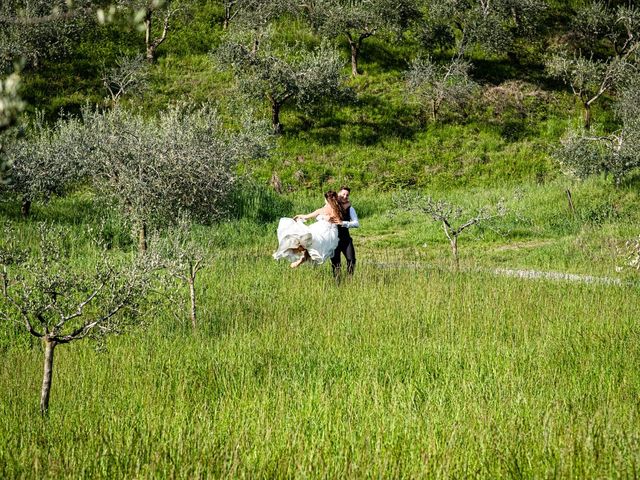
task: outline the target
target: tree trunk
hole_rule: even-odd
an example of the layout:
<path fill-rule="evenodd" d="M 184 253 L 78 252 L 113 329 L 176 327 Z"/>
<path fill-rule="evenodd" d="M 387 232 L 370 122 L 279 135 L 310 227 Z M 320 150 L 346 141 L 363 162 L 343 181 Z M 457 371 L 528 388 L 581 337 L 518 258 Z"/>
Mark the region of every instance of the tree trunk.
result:
<path fill-rule="evenodd" d="M 566 191 L 568 202 L 568 206 L 574 217 L 576 216 L 576 213 L 572 197 L 571 191 L 568 189 Z"/>
<path fill-rule="evenodd" d="M 283 131 L 283 128 L 280 122 L 279 116 L 280 112 L 281 105 L 276 102 L 272 102 L 272 127 L 274 134 L 280 135 Z"/>
<path fill-rule="evenodd" d="M 6 298 L 8 295 L 8 273 L 7 266 L 3 264 L 2 269 L 2 288 L 3 296 Z"/>
<path fill-rule="evenodd" d="M 256 55 L 257 52 L 259 48 L 260 42 L 260 38 L 258 32 L 256 31 L 252 46 L 251 53 L 252 55 Z"/>
<path fill-rule="evenodd" d="M 32 204 L 31 200 L 24 196 L 22 201 L 21 208 L 21 213 L 24 218 L 26 218 L 29 216 L 31 208 L 31 204 Z"/>
<path fill-rule="evenodd" d="M 229 26 L 229 22 L 231 13 L 230 11 L 230 7 L 226 6 L 225 7 L 225 12 L 223 22 L 223 30 L 227 30 Z"/>
<path fill-rule="evenodd" d="M 351 48 L 351 60 L 352 72 L 352 76 L 358 76 L 357 64 L 358 62 L 359 47 L 357 43 L 349 39 L 349 43 Z"/>
<path fill-rule="evenodd" d="M 149 63 L 153 63 L 155 59 L 155 47 L 151 37 L 152 33 L 152 17 L 153 13 L 151 10 L 147 10 L 144 23 L 145 25 L 145 35 L 146 55 L 146 59 Z"/>
<path fill-rule="evenodd" d="M 43 381 L 42 386 L 40 404 L 40 409 L 43 416 L 47 415 L 48 411 L 53 369 L 54 351 L 57 343 L 54 341 L 45 336 L 44 370 Z"/>
<path fill-rule="evenodd" d="M 191 306 L 190 314 L 192 326 L 195 331 L 197 323 L 196 320 L 196 305 L 195 282 L 195 277 L 193 274 L 189 279 L 188 283 L 189 287 Z"/>
<path fill-rule="evenodd" d="M 138 236 L 138 240 L 139 252 L 142 254 L 146 253 L 147 249 L 147 226 L 145 222 L 144 221 L 140 223 L 139 227 Z"/>
<path fill-rule="evenodd" d="M 459 271 L 459 256 L 458 252 L 457 235 L 453 235 L 455 236 L 452 236 L 450 242 L 454 259 L 456 271 Z"/>
<path fill-rule="evenodd" d="M 584 126 L 585 130 L 590 130 L 591 122 L 591 112 L 590 105 L 589 103 L 585 103 L 583 104 L 584 110 Z"/>

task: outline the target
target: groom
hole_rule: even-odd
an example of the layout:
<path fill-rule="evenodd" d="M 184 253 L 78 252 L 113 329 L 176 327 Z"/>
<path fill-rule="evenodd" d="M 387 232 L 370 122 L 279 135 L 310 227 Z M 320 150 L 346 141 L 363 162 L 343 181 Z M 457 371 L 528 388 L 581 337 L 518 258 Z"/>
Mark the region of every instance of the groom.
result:
<path fill-rule="evenodd" d="M 349 232 L 350 228 L 359 228 L 359 221 L 355 210 L 351 205 L 349 198 L 350 192 L 350 188 L 346 186 L 342 186 L 338 192 L 338 200 L 342 208 L 342 223 L 338 225 L 338 245 L 331 260 L 332 268 L 334 276 L 337 279 L 341 269 L 341 252 L 345 256 L 347 263 L 347 272 L 349 276 L 353 275 L 355 266 L 356 258 L 352 239 Z"/>

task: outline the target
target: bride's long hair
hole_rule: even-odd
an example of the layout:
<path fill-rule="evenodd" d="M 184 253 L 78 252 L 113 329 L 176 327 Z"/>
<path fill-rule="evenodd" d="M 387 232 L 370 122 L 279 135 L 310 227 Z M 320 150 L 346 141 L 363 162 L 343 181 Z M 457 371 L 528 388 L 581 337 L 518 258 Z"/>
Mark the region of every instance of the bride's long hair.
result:
<path fill-rule="evenodd" d="M 324 195 L 326 200 L 332 211 L 332 216 L 335 216 L 339 220 L 341 220 L 343 216 L 342 213 L 342 207 L 338 201 L 338 197 L 336 192 L 332 190 L 328 190 Z"/>

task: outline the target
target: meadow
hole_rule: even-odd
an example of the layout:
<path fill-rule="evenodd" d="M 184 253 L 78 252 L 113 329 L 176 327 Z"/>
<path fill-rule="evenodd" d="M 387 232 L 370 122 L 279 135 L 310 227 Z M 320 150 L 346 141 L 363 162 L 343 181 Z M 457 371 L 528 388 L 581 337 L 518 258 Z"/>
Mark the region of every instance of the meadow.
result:
<path fill-rule="evenodd" d="M 586 1 L 549 2 L 548 21 L 532 44 L 522 41 L 515 57 L 476 46 L 467 52 L 472 78 L 481 87 L 462 109 L 444 107 L 436 121 L 407 94 L 406 72 L 416 55 L 427 55 L 443 66 L 456 53 L 451 48 L 421 40 L 420 22 L 401 35 L 389 32 L 367 38 L 360 55 L 360 75 L 349 78 L 348 45 L 343 35 L 331 39 L 343 57 L 348 100 L 306 110 L 286 103 L 281 110 L 282 134 L 270 137 L 266 154 L 247 158 L 233 168 L 241 186 L 231 194 L 232 213 L 209 224 L 193 223 L 191 233 L 208 254 L 208 262 L 197 278 L 198 324 L 193 329 L 188 315 L 188 289 L 178 282 L 158 281 L 120 333 L 57 346 L 49 411 L 42 416 L 38 402 L 42 382 L 43 344 L 27 332 L 15 311 L 0 294 L 0 478 L 637 478 L 640 473 L 640 365 L 639 271 L 630 264 L 628 241 L 640 238 L 639 169 L 630 170 L 619 184 L 599 174 L 578 181 L 558 160 L 558 148 L 567 131 L 581 126 L 581 107 L 569 88 L 544 68 L 549 47 L 569 36 L 575 10 Z M 120 99 L 120 107 L 153 118 L 173 104 L 213 106 L 227 131 L 236 130 L 242 113 L 251 112 L 257 121 L 270 118 L 266 99 L 242 96 L 230 69 L 216 63 L 213 53 L 226 39 L 219 2 L 183 1 L 191 10 L 177 17 L 142 86 Z M 20 214 L 20 192 L 0 192 L 0 250 L 13 241 L 36 258 L 39 224 L 60 228 L 69 271 L 91 273 L 102 256 L 94 240 L 105 246 L 109 257 L 119 262 L 137 255 L 131 217 L 110 209 L 84 177 L 54 194 L 46 204 L 35 194 L 29 219 Z M 49 124 L 89 106 L 109 110 L 102 76 L 120 57 L 144 52 L 143 34 L 127 21 L 120 21 L 79 29 L 68 52 L 24 69 L 20 94 L 26 104 L 17 136 L 38 111 Z M 348 183 L 362 227 L 352 232 L 358 259 L 354 277 L 335 282 L 329 265 L 290 268 L 273 260 L 278 217 L 310 212 L 322 204 L 322 192 Z M 408 190 L 462 207 L 461 224 L 483 206 L 505 205 L 504 215 L 465 231 L 459 239 L 460 261 L 457 268 L 441 224 L 422 214 L 398 207 L 397 199 Z M 320 45 L 320 38 L 302 19 L 284 16 L 270 26 L 275 41 L 295 47 Z M 593 135 L 620 131 L 622 124 L 616 110 L 617 92 L 611 90 L 593 104 Z M 549 279 L 506 276 L 505 271 L 534 272 Z M 10 280 L 23 267 L 8 266 Z"/>
<path fill-rule="evenodd" d="M 287 204 L 271 204 L 266 196 L 246 200 L 244 217 L 197 230 L 203 240 L 210 240 L 214 259 L 199 279 L 200 323 L 193 332 L 186 315 L 156 295 L 145 308 L 141 324 L 103 342 L 82 341 L 57 348 L 50 416 L 41 418 L 37 403 L 42 371 L 42 347 L 15 323 L 5 323 L 0 344 L 0 475 L 4 478 L 64 478 L 93 477 L 180 478 L 403 477 L 407 478 L 512 477 L 612 478 L 637 476 L 640 457 L 638 365 L 640 361 L 637 282 L 632 274 L 615 272 L 624 262 L 617 252 L 625 238 L 638 233 L 633 191 L 612 192 L 602 181 L 593 181 L 575 187 L 576 216 L 566 208 L 563 185 L 531 186 L 520 191 L 509 204 L 514 215 L 502 219 L 502 226 L 461 237 L 461 272 L 454 271 L 441 227 L 428 219 L 392 210 L 392 196 L 361 192 L 352 199 L 360 212 L 362 228 L 354 234 L 359 261 L 355 277 L 336 285 L 327 265 L 293 269 L 268 257 L 275 246 L 275 215 L 305 211 L 317 203 L 315 196 L 292 196 Z M 72 229 L 78 258 L 92 258 L 86 251 L 87 229 L 101 216 L 86 192 L 35 208 L 31 222 L 20 220 L 14 205 L 5 203 L 3 214 L 26 243 L 32 242 L 37 221 L 66 222 Z M 496 265 L 614 276 L 626 280 L 620 285 L 504 278 L 491 272 Z M 480 203 L 514 192 L 484 189 L 447 192 L 447 198 L 462 204 Z M 109 231 L 116 251 L 130 251 L 126 234 L 114 219 Z M 615 215 L 603 205 L 617 204 Z"/>

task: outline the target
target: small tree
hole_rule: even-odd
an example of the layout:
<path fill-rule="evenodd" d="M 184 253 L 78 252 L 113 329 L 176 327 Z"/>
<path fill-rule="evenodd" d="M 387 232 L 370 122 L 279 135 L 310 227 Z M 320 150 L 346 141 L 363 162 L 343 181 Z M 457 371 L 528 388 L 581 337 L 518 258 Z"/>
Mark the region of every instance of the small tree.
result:
<path fill-rule="evenodd" d="M 317 0 L 304 3 L 301 6 L 312 26 L 323 35 L 333 38 L 344 35 L 349 44 L 351 56 L 351 66 L 352 76 L 358 76 L 358 62 L 363 43 L 368 38 L 379 32 L 386 25 L 386 18 L 384 14 L 384 7 L 387 0 L 358 0 L 345 2 L 340 0 Z"/>
<path fill-rule="evenodd" d="M 570 173 L 580 178 L 602 173 L 606 175 L 611 175 L 616 185 L 620 185 L 625 177 L 632 171 L 640 166 L 640 77 L 635 77 L 621 91 L 616 102 L 616 113 L 622 124 L 621 128 L 611 133 L 599 132 L 593 132 L 587 135 L 583 130 L 575 129 L 569 131 L 562 140 L 560 148 L 555 152 L 555 156 L 564 168 Z"/>
<path fill-rule="evenodd" d="M 193 225 L 187 216 L 180 216 L 178 223 L 167 231 L 166 236 L 155 241 L 154 250 L 159 258 L 160 265 L 174 278 L 188 286 L 190 308 L 189 315 L 192 327 L 195 331 L 197 324 L 197 311 L 196 282 L 198 273 L 210 263 L 210 257 L 208 253 L 208 244 L 193 237 Z"/>
<path fill-rule="evenodd" d="M 10 143 L 6 149 L 6 156 L 10 163 L 8 172 L 9 182 L 1 189 L 22 196 L 22 213 L 25 218 L 29 215 L 32 202 L 37 199 L 47 201 L 54 195 L 62 195 L 77 181 L 83 178 L 83 157 L 88 154 L 88 149 L 79 120 L 71 118 L 59 120 L 53 127 L 46 126 L 41 115 L 30 125 L 26 137 Z"/>
<path fill-rule="evenodd" d="M 406 73 L 406 88 L 410 96 L 414 98 L 421 106 L 428 105 L 431 113 L 432 121 L 436 121 L 438 113 L 444 104 L 457 109 L 462 109 L 473 97 L 479 86 L 470 78 L 469 72 L 471 65 L 462 59 L 458 58 L 453 59 L 449 64 L 437 65 L 429 58 L 417 57 L 411 64 L 409 69 Z"/>
<path fill-rule="evenodd" d="M 235 167 L 240 160 L 263 154 L 267 137 L 259 124 L 247 122 L 242 130 L 231 132 L 223 130 L 219 116 L 212 108 L 204 107 L 194 112 L 177 107 L 161 113 L 159 117 L 148 119 L 120 108 L 105 112 L 84 112 L 85 136 L 92 146 L 92 151 L 88 159 L 88 175 L 99 198 L 117 207 L 137 227 L 140 250 L 145 252 L 147 243 L 147 231 L 149 224 L 162 225 L 176 220 L 182 211 L 201 221 L 211 221 L 225 213 L 229 207 L 228 199 L 237 178 Z"/>
<path fill-rule="evenodd" d="M 135 313 L 135 308 L 149 285 L 152 266 L 141 259 L 116 268 L 103 251 L 101 261 L 93 272 L 85 268 L 74 271 L 70 265 L 70 261 L 60 240 L 70 237 L 70 231 L 41 225 L 39 250 L 35 256 L 29 259 L 9 290 L 6 299 L 13 307 L 27 331 L 44 342 L 44 372 L 40 400 L 40 408 L 43 415 L 47 414 L 53 376 L 54 352 L 58 345 L 70 343 L 88 336 L 104 335 L 120 331 Z"/>
<path fill-rule="evenodd" d="M 134 15 L 133 23 L 141 25 L 141 29 L 145 32 L 145 57 L 149 63 L 153 63 L 156 59 L 156 53 L 159 46 L 166 40 L 172 19 L 179 10 L 172 4 L 176 3 L 171 0 L 117 0 L 118 4 L 132 11 Z M 161 19 L 162 27 L 159 33 L 155 32 L 154 24 L 159 16 Z"/>
<path fill-rule="evenodd" d="M 223 29 L 227 30 L 232 19 L 237 24 L 240 30 L 249 31 L 253 32 L 254 40 L 256 40 L 255 48 L 257 49 L 261 33 L 275 20 L 286 14 L 295 12 L 295 2 L 292 0 L 220 0 L 224 8 L 223 25 Z"/>
<path fill-rule="evenodd" d="M 394 201 L 396 208 L 428 215 L 434 220 L 442 224 L 444 233 L 449 241 L 456 269 L 459 269 L 458 237 L 466 230 L 470 228 L 497 218 L 502 217 L 506 214 L 506 209 L 502 201 L 498 202 L 495 206 L 485 206 L 470 212 L 460 207 L 443 200 L 436 200 L 418 193 L 405 193 L 395 196 Z"/>
<path fill-rule="evenodd" d="M 103 83 L 109 94 L 112 106 L 116 105 L 121 97 L 125 94 L 143 90 L 149 71 L 148 64 L 145 60 L 143 54 L 132 56 L 122 56 L 116 60 L 115 65 L 103 73 L 102 78 Z"/>
<path fill-rule="evenodd" d="M 284 46 L 278 48 L 271 42 L 263 42 L 262 48 L 256 50 L 236 41 L 228 41 L 221 46 L 216 53 L 216 58 L 221 64 L 230 66 L 235 73 L 239 90 L 248 99 L 263 99 L 268 102 L 271 112 L 271 121 L 273 132 L 279 134 L 284 130 L 280 120 L 280 113 L 283 106 L 289 103 L 295 103 L 299 108 L 308 110 L 320 104 L 334 101 L 345 98 L 346 91 L 343 87 L 344 78 L 341 72 L 342 63 L 337 52 L 325 42 L 311 52 Z"/>
<path fill-rule="evenodd" d="M 542 0 L 433 0 L 426 3 L 425 20 L 421 36 L 424 43 L 429 46 L 436 44 L 443 46 L 453 46 L 456 52 L 455 57 L 464 57 L 471 46 L 478 46 L 491 53 L 507 53 L 512 60 L 517 59 L 518 41 L 529 44 L 536 39 L 543 15 L 547 7 L 546 2 Z"/>
<path fill-rule="evenodd" d="M 0 4 L 0 70 L 6 70 L 19 61 L 25 62 L 28 67 L 38 68 L 44 58 L 56 59 L 68 54 L 82 29 L 92 21 L 91 0 L 78 0 L 71 2 L 64 0 L 3 0 Z"/>
<path fill-rule="evenodd" d="M 633 68 L 632 64 L 640 46 L 640 8 L 621 6 L 615 10 L 606 6 L 603 2 L 595 1 L 580 9 L 573 24 L 572 35 L 568 36 L 570 41 L 563 44 L 559 53 L 551 55 L 546 62 L 548 72 L 553 76 L 559 78 L 570 87 L 574 95 L 579 99 L 582 106 L 584 119 L 583 126 L 588 130 L 592 123 L 591 106 L 606 93 L 616 88 Z"/>

